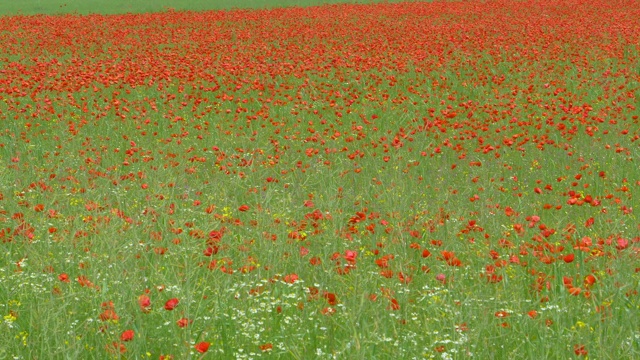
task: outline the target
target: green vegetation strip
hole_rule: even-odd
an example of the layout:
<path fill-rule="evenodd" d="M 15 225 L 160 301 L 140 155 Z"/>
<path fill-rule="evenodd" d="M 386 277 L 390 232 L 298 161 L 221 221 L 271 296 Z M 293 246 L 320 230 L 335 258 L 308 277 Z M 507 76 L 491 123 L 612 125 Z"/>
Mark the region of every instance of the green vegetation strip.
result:
<path fill-rule="evenodd" d="M 114 14 L 160 12 L 171 9 L 193 11 L 218 10 L 227 10 L 237 8 L 270 8 L 299 6 L 301 7 L 343 3 L 373 3 L 381 1 L 366 0 L 362 1 L 344 0 L 217 0 L 210 1 L 204 0 L 112 0 L 108 1 L 100 0 L 24 0 L 20 1 L 0 1 L 0 16 L 6 15 L 65 14 L 71 13 L 86 14 Z"/>

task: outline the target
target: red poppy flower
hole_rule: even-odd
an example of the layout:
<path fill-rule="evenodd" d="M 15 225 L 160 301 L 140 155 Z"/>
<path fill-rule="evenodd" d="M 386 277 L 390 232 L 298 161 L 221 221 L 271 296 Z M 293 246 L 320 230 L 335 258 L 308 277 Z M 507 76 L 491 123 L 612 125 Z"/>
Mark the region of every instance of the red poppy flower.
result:
<path fill-rule="evenodd" d="M 301 246 L 299 250 L 299 253 L 301 257 L 303 257 L 307 255 L 308 253 L 309 255 L 309 249 L 303 246 Z"/>
<path fill-rule="evenodd" d="M 146 295 L 140 295 L 138 299 L 138 303 L 140 308 L 143 312 L 147 312 L 149 311 L 151 307 L 151 303 L 150 298 Z"/>
<path fill-rule="evenodd" d="M 576 344 L 575 346 L 574 344 L 574 353 L 578 356 L 585 356 L 589 353 L 588 352 L 585 348 L 585 346 L 580 344 Z"/>
<path fill-rule="evenodd" d="M 203 255 L 208 257 L 214 255 L 218 253 L 219 249 L 219 247 L 217 246 L 209 246 L 203 251 Z"/>
<path fill-rule="evenodd" d="M 616 249 L 621 250 L 623 250 L 627 248 L 629 244 L 629 242 L 628 240 L 623 238 L 619 238 L 616 242 Z"/>
<path fill-rule="evenodd" d="M 391 298 L 393 299 L 390 299 L 390 304 L 387 309 L 395 311 L 400 309 L 400 306 L 398 302 L 395 298 Z"/>
<path fill-rule="evenodd" d="M 78 284 L 83 287 L 87 287 L 91 288 L 95 286 L 86 276 L 82 275 L 80 276 L 78 276 L 76 280 L 77 280 Z"/>
<path fill-rule="evenodd" d="M 577 287 L 572 287 L 568 289 L 570 294 L 575 296 L 579 295 L 582 291 L 582 289 Z"/>
<path fill-rule="evenodd" d="M 208 351 L 210 344 L 209 342 L 201 342 L 195 345 L 196 352 L 197 351 L 200 353 L 204 353 Z"/>
<path fill-rule="evenodd" d="M 125 330 L 121 335 L 120 337 L 121 341 L 125 342 L 133 340 L 134 336 L 134 331 L 129 329 L 130 330 Z"/>
<path fill-rule="evenodd" d="M 165 310 L 172 311 L 170 310 L 174 310 L 177 306 L 179 302 L 180 301 L 176 298 L 172 298 L 167 301 L 164 306 Z"/>
<path fill-rule="evenodd" d="M 241 205 L 238 209 L 239 211 L 244 212 L 248 211 L 250 209 L 248 205 Z"/>
<path fill-rule="evenodd" d="M 287 283 L 292 284 L 296 282 L 299 278 L 297 274 L 293 273 L 294 274 L 288 274 L 283 277 L 283 281 Z"/>
<path fill-rule="evenodd" d="M 357 252 L 353 250 L 346 250 L 345 253 L 344 257 L 346 261 L 351 263 L 355 263 L 357 255 Z"/>
<path fill-rule="evenodd" d="M 563 284 L 565 288 L 569 289 L 573 287 L 573 279 L 570 277 L 563 276 Z"/>
<path fill-rule="evenodd" d="M 584 282 L 585 287 L 589 288 L 595 284 L 596 282 L 596 277 L 591 274 L 590 274 L 586 276 Z"/>
<path fill-rule="evenodd" d="M 107 308 L 101 313 L 99 317 L 101 321 L 110 321 L 108 320 L 116 321 L 120 318 L 119 317 L 115 311 L 114 309 L 108 308 Z"/>
<path fill-rule="evenodd" d="M 454 252 L 450 251 L 442 251 L 441 254 L 441 259 L 445 260 L 448 265 L 451 266 L 457 267 L 461 266 L 461 261 L 456 257 Z"/>
<path fill-rule="evenodd" d="M 321 312 L 323 315 L 332 315 L 337 311 L 333 308 L 329 307 L 326 307 L 322 309 Z"/>
<path fill-rule="evenodd" d="M 180 328 L 184 328 L 188 326 L 188 325 L 192 323 L 192 320 L 183 317 L 183 318 L 180 319 L 176 321 L 176 323 Z"/>
<path fill-rule="evenodd" d="M 447 261 L 454 258 L 455 256 L 454 252 L 448 251 L 443 251 L 441 252 L 442 258 L 446 261 Z"/>
<path fill-rule="evenodd" d="M 323 296 L 327 301 L 329 305 L 333 306 L 337 304 L 338 302 L 338 300 L 335 294 L 333 293 L 325 292 L 323 295 Z"/>
<path fill-rule="evenodd" d="M 566 263 L 570 263 L 574 261 L 574 259 L 575 255 L 572 253 L 570 254 L 568 254 L 563 257 L 563 261 Z"/>

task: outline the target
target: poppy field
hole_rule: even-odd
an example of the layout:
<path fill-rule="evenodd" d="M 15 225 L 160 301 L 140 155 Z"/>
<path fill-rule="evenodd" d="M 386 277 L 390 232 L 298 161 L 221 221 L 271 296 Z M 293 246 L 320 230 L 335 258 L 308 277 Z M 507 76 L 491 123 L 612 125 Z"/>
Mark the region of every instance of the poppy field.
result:
<path fill-rule="evenodd" d="M 640 5 L 639 1 L 499 0 L 450 2 L 358 4 L 224 11 L 184 11 L 115 15 L 0 16 L 0 345 L 0 359 L 201 359 L 572 359 L 640 359 L 640 101 Z"/>

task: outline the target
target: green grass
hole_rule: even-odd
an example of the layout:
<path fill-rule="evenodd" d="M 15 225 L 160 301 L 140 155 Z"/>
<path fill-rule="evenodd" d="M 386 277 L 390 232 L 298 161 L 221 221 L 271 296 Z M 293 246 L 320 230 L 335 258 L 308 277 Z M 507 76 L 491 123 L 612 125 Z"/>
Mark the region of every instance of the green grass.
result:
<path fill-rule="evenodd" d="M 113 14 L 159 12 L 169 9 L 194 11 L 215 10 L 226 10 L 236 8 L 268 8 L 298 6 L 314 6 L 326 4 L 351 3 L 365 3 L 380 2 L 375 0 L 251 0 L 130 0 L 21 0 L 17 1 L 0 1 L 0 15 L 9 15 L 60 14 L 67 13 L 90 14 Z"/>

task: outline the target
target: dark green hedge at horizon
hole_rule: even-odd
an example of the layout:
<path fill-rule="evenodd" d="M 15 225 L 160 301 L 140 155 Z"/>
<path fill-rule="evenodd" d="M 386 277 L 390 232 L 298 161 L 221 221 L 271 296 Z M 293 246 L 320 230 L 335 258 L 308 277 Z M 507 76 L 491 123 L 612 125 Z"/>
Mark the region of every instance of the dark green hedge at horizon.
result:
<path fill-rule="evenodd" d="M 23 0 L 19 1 L 6 1 L 0 2 L 0 16 L 46 14 L 66 14 L 70 13 L 87 14 L 97 13 L 102 14 L 113 14 L 159 12 L 166 11 L 170 9 L 198 11 L 213 10 L 226 10 L 236 8 L 267 8 L 301 6 L 313 6 L 326 4 L 347 3 L 366 3 L 383 2 L 379 0 L 261 0 L 112 0 L 108 1 L 100 0 Z M 391 0 L 386 2 L 400 2 Z"/>

